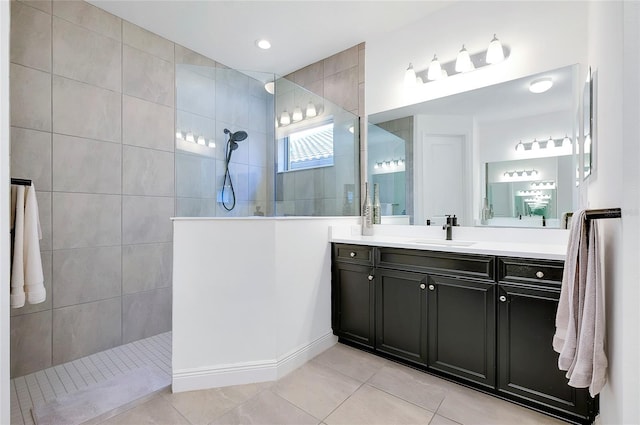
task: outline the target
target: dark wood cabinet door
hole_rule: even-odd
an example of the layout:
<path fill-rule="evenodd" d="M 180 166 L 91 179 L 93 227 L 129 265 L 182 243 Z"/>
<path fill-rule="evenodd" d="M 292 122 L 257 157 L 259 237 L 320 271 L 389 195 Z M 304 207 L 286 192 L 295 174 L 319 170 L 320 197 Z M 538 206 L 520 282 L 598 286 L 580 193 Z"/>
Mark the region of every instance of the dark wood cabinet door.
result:
<path fill-rule="evenodd" d="M 495 388 L 495 328 L 496 324 L 495 303 L 495 283 L 475 279 L 436 276 L 430 275 L 427 287 L 428 295 L 428 368 L 471 381 L 489 388 Z"/>
<path fill-rule="evenodd" d="M 427 352 L 426 314 L 427 294 L 427 274 L 381 269 L 376 269 L 376 350 L 402 359 L 418 365 L 426 366 Z"/>
<path fill-rule="evenodd" d="M 334 269 L 334 278 L 332 291 L 333 313 L 333 333 L 339 337 L 369 348 L 374 348 L 375 321 L 374 323 L 375 299 L 373 272 L 372 267 L 343 263 L 336 263 Z"/>
<path fill-rule="evenodd" d="M 499 392 L 523 398 L 586 418 L 595 406 L 586 389 L 576 389 L 568 386 L 564 371 L 560 371 L 557 366 L 558 354 L 552 349 L 552 341 L 555 330 L 555 319 L 560 292 L 559 289 L 500 284 L 498 290 L 498 388 Z"/>

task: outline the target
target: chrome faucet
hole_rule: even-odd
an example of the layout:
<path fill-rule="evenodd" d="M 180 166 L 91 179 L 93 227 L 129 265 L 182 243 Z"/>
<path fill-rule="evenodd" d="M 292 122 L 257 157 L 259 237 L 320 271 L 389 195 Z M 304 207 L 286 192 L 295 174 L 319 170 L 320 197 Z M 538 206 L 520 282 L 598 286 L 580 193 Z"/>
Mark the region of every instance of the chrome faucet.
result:
<path fill-rule="evenodd" d="M 447 215 L 446 218 L 446 223 L 447 224 L 443 225 L 443 228 L 446 232 L 446 240 L 452 240 L 452 227 L 457 225 L 457 218 L 454 214 L 453 218 L 451 215 Z"/>

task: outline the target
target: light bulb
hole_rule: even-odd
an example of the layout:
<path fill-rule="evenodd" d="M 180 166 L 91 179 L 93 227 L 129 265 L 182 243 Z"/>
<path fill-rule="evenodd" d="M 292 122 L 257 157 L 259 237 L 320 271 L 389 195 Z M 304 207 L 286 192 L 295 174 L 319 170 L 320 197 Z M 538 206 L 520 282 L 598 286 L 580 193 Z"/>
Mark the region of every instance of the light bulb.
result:
<path fill-rule="evenodd" d="M 206 143 L 205 139 L 201 134 L 197 139 L 197 143 L 201 145 L 205 145 Z"/>
<path fill-rule="evenodd" d="M 497 38 L 495 33 L 491 41 L 487 50 L 486 59 L 487 64 L 493 64 L 498 63 L 504 60 L 504 54 L 503 47 L 500 41 Z"/>
<path fill-rule="evenodd" d="M 375 163 L 374 165 L 374 169 L 378 169 L 379 168 L 378 163 Z"/>
<path fill-rule="evenodd" d="M 300 107 L 296 106 L 293 112 L 292 117 L 293 122 L 297 122 L 302 120 L 303 119 L 303 115 L 301 110 Z"/>
<path fill-rule="evenodd" d="M 525 147 L 521 140 L 516 146 L 515 150 L 517 151 L 515 152 L 523 152 L 525 151 Z"/>
<path fill-rule="evenodd" d="M 280 125 L 285 126 L 290 124 L 291 123 L 291 119 L 289 113 L 285 110 L 284 110 L 281 115 L 280 120 Z"/>
<path fill-rule="evenodd" d="M 211 148 L 215 148 L 216 146 L 215 142 L 212 138 L 208 143 L 208 146 Z"/>
<path fill-rule="evenodd" d="M 317 111 L 315 105 L 310 101 L 306 109 L 306 117 L 308 118 L 317 116 Z"/>
<path fill-rule="evenodd" d="M 538 141 L 535 138 L 531 146 L 531 150 L 536 150 L 540 149 L 540 145 Z"/>
<path fill-rule="evenodd" d="M 442 78 L 442 69 L 439 61 L 436 55 L 434 53 L 434 56 L 429 66 L 427 76 L 428 80 L 437 80 Z"/>
<path fill-rule="evenodd" d="M 570 137 L 569 139 L 567 135 L 565 135 L 565 137 L 562 142 L 562 147 L 565 148 L 571 147 L 571 143 L 572 144 Z"/>
<path fill-rule="evenodd" d="M 466 72 L 470 71 L 474 69 L 474 67 L 469 54 L 464 45 L 462 47 L 458 54 L 455 65 L 455 72 Z"/>
<path fill-rule="evenodd" d="M 546 149 L 554 149 L 555 147 L 555 141 L 550 137 L 547 142 L 546 147 Z"/>
<path fill-rule="evenodd" d="M 536 170 L 532 170 L 530 175 L 533 177 L 538 177 L 538 172 Z"/>
<path fill-rule="evenodd" d="M 195 142 L 195 140 L 194 136 L 192 132 L 187 132 L 186 137 L 186 141 L 189 142 Z"/>
<path fill-rule="evenodd" d="M 412 64 L 411 62 L 405 73 L 404 79 L 404 83 L 405 87 L 410 88 L 415 86 L 417 82 L 416 78 L 416 74 Z"/>
<path fill-rule="evenodd" d="M 181 131 L 179 130 L 177 130 L 176 133 L 176 139 L 178 139 L 183 140 L 183 136 L 184 137 Z"/>

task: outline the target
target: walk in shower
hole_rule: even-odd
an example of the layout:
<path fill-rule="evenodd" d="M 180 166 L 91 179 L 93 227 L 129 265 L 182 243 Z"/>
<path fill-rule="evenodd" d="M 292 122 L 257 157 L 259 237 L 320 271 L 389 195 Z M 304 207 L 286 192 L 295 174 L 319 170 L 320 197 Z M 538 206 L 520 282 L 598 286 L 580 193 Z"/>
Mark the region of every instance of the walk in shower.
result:
<path fill-rule="evenodd" d="M 224 217 L 265 216 L 332 216 L 357 215 L 359 211 L 359 120 L 357 116 L 288 80 L 264 73 L 244 72 L 216 66 L 176 64 L 176 152 L 175 159 L 177 216 Z M 247 137 L 230 145 L 229 136 L 243 131 Z"/>

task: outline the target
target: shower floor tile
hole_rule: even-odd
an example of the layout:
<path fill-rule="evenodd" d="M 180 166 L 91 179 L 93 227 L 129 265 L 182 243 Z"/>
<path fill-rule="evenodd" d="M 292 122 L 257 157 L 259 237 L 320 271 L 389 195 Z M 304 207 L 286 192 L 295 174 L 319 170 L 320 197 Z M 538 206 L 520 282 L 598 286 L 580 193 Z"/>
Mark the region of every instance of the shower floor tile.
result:
<path fill-rule="evenodd" d="M 11 395 L 11 425 L 33 425 L 34 421 L 31 412 L 31 408 L 43 405 L 60 396 L 71 393 L 121 375 L 143 366 L 154 366 L 171 378 L 171 331 L 120 346 L 66 363 L 26 375 L 12 379 L 10 383 Z"/>

